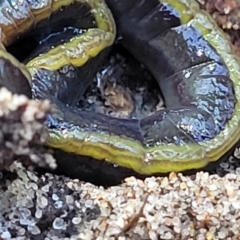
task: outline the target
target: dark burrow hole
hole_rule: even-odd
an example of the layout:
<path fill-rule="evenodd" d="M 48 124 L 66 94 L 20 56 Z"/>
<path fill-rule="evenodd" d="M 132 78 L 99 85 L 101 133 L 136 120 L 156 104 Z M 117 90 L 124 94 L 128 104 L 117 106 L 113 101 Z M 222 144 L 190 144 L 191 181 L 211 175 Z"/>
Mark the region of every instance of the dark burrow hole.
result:
<path fill-rule="evenodd" d="M 106 62 L 104 62 L 91 85 L 85 93 L 84 100 L 80 101 L 78 106 L 81 110 L 97 112 L 119 118 L 132 118 L 141 119 L 152 114 L 156 111 L 164 107 L 161 91 L 156 81 L 143 65 L 126 51 L 121 45 L 115 43 L 108 57 Z"/>

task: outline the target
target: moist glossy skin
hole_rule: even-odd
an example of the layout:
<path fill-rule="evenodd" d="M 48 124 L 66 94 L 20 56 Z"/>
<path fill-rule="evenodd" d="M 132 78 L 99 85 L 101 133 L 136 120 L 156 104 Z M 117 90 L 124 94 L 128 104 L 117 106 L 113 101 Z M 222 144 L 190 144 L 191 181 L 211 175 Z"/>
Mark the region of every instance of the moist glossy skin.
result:
<path fill-rule="evenodd" d="M 8 89 L 13 93 L 18 94 L 23 94 L 30 98 L 31 98 L 32 94 L 31 92 L 31 88 L 29 84 L 31 77 L 24 65 L 20 64 L 14 57 L 7 53 L 4 47 L 0 43 L 0 89 L 1 87 L 5 87 Z"/>
<path fill-rule="evenodd" d="M 153 115 L 142 120 L 118 119 L 97 113 L 80 111 L 73 107 L 69 107 L 77 102 L 92 79 L 79 83 L 75 79 L 72 83 L 64 77 L 77 67 L 87 73 L 89 68 L 95 72 L 100 61 L 104 58 L 104 51 L 113 43 L 115 36 L 115 27 L 112 16 L 102 0 L 94 1 L 78 1 L 89 6 L 96 21 L 96 25 L 90 30 L 86 29 L 84 33 L 73 37 L 71 41 L 59 45 L 42 55 L 31 60 L 27 65 L 33 80 L 33 97 L 38 99 L 47 98 L 51 100 L 56 108 L 56 112 L 48 117 L 49 137 L 48 145 L 66 152 L 93 158 L 100 161 L 106 161 L 133 170 L 138 173 L 145 175 L 202 168 L 210 162 L 217 161 L 237 143 L 239 139 L 240 105 L 240 90 L 239 79 L 240 71 L 239 60 L 232 52 L 230 43 L 226 39 L 223 34 L 206 12 L 200 10 L 195 1 L 166 1 L 151 0 L 139 1 L 135 0 L 129 1 L 105 0 L 109 7 L 116 21 L 118 32 L 121 36 L 121 43 L 138 59 L 144 63 L 159 83 L 166 101 L 166 109 L 157 112 Z M 68 5 L 73 1 L 55 1 L 50 8 L 45 7 L 33 18 L 40 21 L 59 9 L 60 4 Z M 1 41 L 7 45 L 16 37 L 13 32 L 3 30 L 11 27 L 11 23 L 7 26 L 2 27 L 5 38 Z M 27 1 L 22 9 L 33 8 Z M 28 24 L 22 23 L 23 32 L 28 29 Z M 87 64 L 94 64 L 93 69 Z M 19 18 L 13 21 L 20 23 Z M 45 6 L 51 6 L 46 1 Z M 80 92 L 74 93 L 80 87 Z M 26 17 L 30 18 L 28 12 Z"/>

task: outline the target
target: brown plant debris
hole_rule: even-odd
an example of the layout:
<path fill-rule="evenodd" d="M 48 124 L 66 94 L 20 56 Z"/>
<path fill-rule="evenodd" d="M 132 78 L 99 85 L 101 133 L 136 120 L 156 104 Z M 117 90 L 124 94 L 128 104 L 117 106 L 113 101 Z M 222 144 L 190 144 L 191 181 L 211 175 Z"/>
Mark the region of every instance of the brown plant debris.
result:
<path fill-rule="evenodd" d="M 203 5 L 201 6 L 208 11 L 212 16 L 220 27 L 226 32 L 226 36 L 229 38 L 236 48 L 235 50 L 236 54 L 240 56 L 240 0 L 198 0 L 199 3 Z"/>
<path fill-rule="evenodd" d="M 56 166 L 55 161 L 51 155 L 44 150 L 42 146 L 45 141 L 47 136 L 47 132 L 43 124 L 45 119 L 46 113 L 50 111 L 50 105 L 48 101 L 38 102 L 33 100 L 29 100 L 24 96 L 12 95 L 9 91 L 4 88 L 0 89 L 0 169 L 8 167 L 12 162 L 18 158 L 24 158 L 23 163 L 28 166 L 48 167 L 53 168 Z"/>
<path fill-rule="evenodd" d="M 239 13 L 240 5 L 240 1 L 238 0 L 198 0 L 199 3 L 203 5 L 203 6 L 212 16 L 216 21 L 221 28 L 226 29 L 235 29 L 235 30 L 239 29 L 240 25 L 240 11 Z"/>

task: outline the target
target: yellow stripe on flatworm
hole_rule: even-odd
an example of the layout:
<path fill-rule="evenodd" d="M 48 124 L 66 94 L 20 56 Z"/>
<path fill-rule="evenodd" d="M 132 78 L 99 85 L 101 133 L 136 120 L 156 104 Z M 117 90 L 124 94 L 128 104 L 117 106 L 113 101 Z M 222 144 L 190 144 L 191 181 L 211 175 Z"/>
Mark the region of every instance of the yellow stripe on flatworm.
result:
<path fill-rule="evenodd" d="M 85 3 L 89 5 L 91 9 L 91 12 L 95 18 L 97 24 L 97 28 L 93 28 L 86 30 L 86 32 L 73 38 L 68 42 L 64 44 L 58 46 L 52 49 L 45 54 L 39 56 L 27 63 L 27 66 L 30 71 L 32 75 L 40 68 L 56 70 L 66 65 L 71 64 L 77 67 L 83 66 L 89 59 L 94 57 L 98 55 L 101 51 L 108 47 L 112 45 L 115 39 L 116 31 L 115 23 L 111 14 L 104 1 L 100 0 L 79 0 L 75 2 Z M 57 1 L 53 3 L 52 7 L 55 12 L 60 7 L 64 4 L 67 6 L 74 1 Z"/>
<path fill-rule="evenodd" d="M 102 133 L 100 134 L 92 132 L 88 132 L 75 128 L 64 131 L 49 129 L 50 136 L 48 140 L 48 145 L 62 150 L 68 152 L 73 152 L 76 154 L 93 157 L 94 159 L 101 160 L 106 160 L 112 163 L 128 168 L 132 169 L 137 172 L 145 175 L 162 172 L 177 171 L 182 171 L 188 169 L 204 167 L 208 162 L 204 158 L 204 153 L 198 145 L 194 145 L 191 149 L 187 145 L 183 146 L 171 145 L 173 146 L 161 145 L 157 147 L 145 148 L 141 143 L 136 140 L 132 140 L 119 136 Z M 188 155 L 192 156 L 191 161 L 189 161 Z"/>

